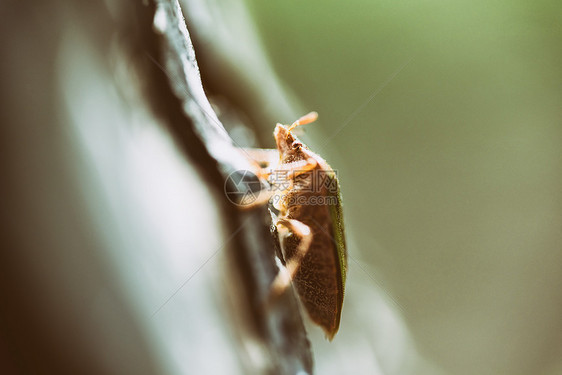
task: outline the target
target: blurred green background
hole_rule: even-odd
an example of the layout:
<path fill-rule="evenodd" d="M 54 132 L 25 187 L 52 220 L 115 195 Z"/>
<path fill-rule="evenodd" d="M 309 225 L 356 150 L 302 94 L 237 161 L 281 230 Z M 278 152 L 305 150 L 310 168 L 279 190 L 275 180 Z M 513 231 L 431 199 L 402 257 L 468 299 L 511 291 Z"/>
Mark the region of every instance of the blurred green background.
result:
<path fill-rule="evenodd" d="M 320 112 L 319 124 L 307 127 L 304 138 L 338 170 L 344 196 L 347 229 L 351 234 L 350 252 L 351 284 L 369 273 L 402 308 L 400 312 L 417 351 L 437 368 L 451 374 L 562 374 L 562 215 L 562 68 L 562 7 L 559 1 L 345 1 L 268 1 L 246 0 L 268 55 L 280 78 L 296 94 L 306 109 Z M 349 325 L 370 323 L 345 321 L 346 309 L 361 309 L 364 296 L 349 293 L 341 331 Z M 268 135 L 272 127 L 264 126 L 262 134 Z"/>

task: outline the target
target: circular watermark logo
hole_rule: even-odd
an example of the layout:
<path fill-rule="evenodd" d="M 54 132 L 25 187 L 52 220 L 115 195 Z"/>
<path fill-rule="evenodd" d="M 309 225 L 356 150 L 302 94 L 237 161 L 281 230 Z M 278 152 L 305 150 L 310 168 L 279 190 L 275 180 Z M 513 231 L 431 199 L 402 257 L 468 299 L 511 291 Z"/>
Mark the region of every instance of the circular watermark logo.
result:
<path fill-rule="evenodd" d="M 226 196 L 230 202 L 238 206 L 249 206 L 253 204 L 260 198 L 260 194 L 264 194 L 262 200 L 267 197 L 274 206 L 333 206 L 339 204 L 339 189 L 335 171 L 314 170 L 310 171 L 288 170 L 278 169 L 269 173 L 267 182 L 263 182 L 250 170 L 237 170 L 231 173 L 225 181 L 224 190 Z"/>
<path fill-rule="evenodd" d="M 262 184 L 257 176 L 249 170 L 238 170 L 231 173 L 227 178 L 225 182 L 224 189 L 225 194 L 229 201 L 234 204 L 240 206 L 248 206 L 255 202 L 258 198 L 263 188 Z"/>

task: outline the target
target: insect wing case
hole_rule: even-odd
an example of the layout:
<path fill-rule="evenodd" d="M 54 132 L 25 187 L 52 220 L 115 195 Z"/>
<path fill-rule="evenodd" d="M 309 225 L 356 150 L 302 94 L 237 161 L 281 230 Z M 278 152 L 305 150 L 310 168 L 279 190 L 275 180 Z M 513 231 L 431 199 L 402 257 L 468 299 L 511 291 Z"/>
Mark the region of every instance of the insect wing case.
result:
<path fill-rule="evenodd" d="M 321 186 L 318 191 L 311 193 L 302 193 L 294 191 L 288 195 L 304 195 L 308 197 L 321 198 L 316 205 L 304 205 L 288 206 L 289 217 L 300 221 L 309 226 L 314 234 L 311 246 L 303 260 L 301 266 L 297 272 L 294 281 L 302 301 L 312 320 L 323 328 L 329 341 L 333 338 L 338 331 L 343 303 L 347 264 L 347 257 L 339 183 L 334 172 L 321 158 L 317 157 L 319 166 L 313 171 L 323 176 Z M 289 237 L 282 246 L 290 254 L 284 254 L 290 256 L 298 244 L 295 237 Z"/>
<path fill-rule="evenodd" d="M 332 197 L 336 204 L 330 204 L 329 207 L 332 226 L 333 241 L 335 248 L 336 256 L 338 260 L 339 270 L 338 274 L 340 278 L 340 288 L 341 292 L 339 297 L 338 306 L 338 312 L 336 330 L 329 338 L 331 340 L 337 331 L 339 325 L 345 290 L 345 286 L 347 269 L 347 252 L 345 238 L 343 213 L 341 192 L 338 179 L 336 178 L 335 174 L 332 170 L 330 174 L 329 172 L 330 185 L 335 187 L 334 191 L 330 190 L 327 197 Z M 330 203 L 332 200 L 328 200 Z"/>

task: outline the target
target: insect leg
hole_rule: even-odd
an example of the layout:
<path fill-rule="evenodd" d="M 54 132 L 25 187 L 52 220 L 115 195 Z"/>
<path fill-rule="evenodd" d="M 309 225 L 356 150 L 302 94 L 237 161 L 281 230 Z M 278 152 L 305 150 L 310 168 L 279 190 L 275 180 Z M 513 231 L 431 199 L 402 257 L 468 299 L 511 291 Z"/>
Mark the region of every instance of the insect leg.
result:
<path fill-rule="evenodd" d="M 244 210 L 248 209 L 252 209 L 256 207 L 261 206 L 268 204 L 269 200 L 277 193 L 273 190 L 261 190 L 258 196 L 253 202 L 247 203 L 239 207 Z"/>
<path fill-rule="evenodd" d="M 314 169 L 318 164 L 313 158 L 308 158 L 310 159 L 296 161 L 284 164 L 277 166 L 276 171 L 288 171 L 291 178 L 293 178 L 299 175 L 310 171 Z"/>
<path fill-rule="evenodd" d="M 242 148 L 241 151 L 247 157 L 256 163 L 262 168 L 267 168 L 275 165 L 279 163 L 279 151 L 276 149 L 249 148 L 248 148 Z"/>
<path fill-rule="evenodd" d="M 313 236 L 312 232 L 309 226 L 297 220 L 291 219 L 279 219 L 276 224 L 278 231 L 280 243 L 283 249 L 284 240 L 291 234 L 298 237 L 300 240 L 295 252 L 289 259 L 286 259 L 285 268 L 278 273 L 271 286 L 271 297 L 274 298 L 282 294 L 287 288 L 297 272 L 304 257 L 310 248 L 312 242 Z"/>
<path fill-rule="evenodd" d="M 247 148 L 238 148 L 247 160 L 253 164 L 253 169 L 250 171 L 257 176 L 262 182 L 265 180 L 269 182 L 272 170 L 279 162 L 279 152 L 275 149 Z M 238 206 L 242 209 L 252 209 L 258 206 L 266 205 L 275 193 L 274 189 L 270 188 L 271 189 L 262 189 L 254 201 Z"/>
<path fill-rule="evenodd" d="M 258 168 L 256 172 L 260 178 L 267 179 L 271 185 L 269 190 L 260 192 L 258 198 L 253 202 L 241 207 L 244 209 L 251 209 L 257 206 L 261 206 L 268 203 L 272 197 L 277 196 L 277 199 L 274 200 L 274 205 L 277 209 L 282 196 L 289 190 L 293 188 L 295 179 L 299 175 L 308 172 L 316 167 L 318 162 L 311 158 L 309 159 L 278 165 L 276 169 Z M 251 150 L 252 155 L 257 157 L 260 155 L 268 155 L 272 159 L 274 151 L 276 156 L 278 154 L 276 150 L 262 149 L 245 149 L 246 151 Z M 286 187 L 281 185 L 288 182 Z M 261 160 L 254 159 L 257 163 Z"/>

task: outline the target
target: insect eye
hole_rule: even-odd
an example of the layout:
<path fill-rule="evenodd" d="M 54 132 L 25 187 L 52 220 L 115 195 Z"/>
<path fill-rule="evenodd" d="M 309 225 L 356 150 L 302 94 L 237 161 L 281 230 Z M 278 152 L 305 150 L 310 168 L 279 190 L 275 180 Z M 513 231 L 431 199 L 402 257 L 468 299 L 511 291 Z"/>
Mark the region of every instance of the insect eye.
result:
<path fill-rule="evenodd" d="M 298 142 L 293 142 L 292 147 L 293 149 L 297 149 L 301 147 L 302 147 L 302 143 Z"/>

